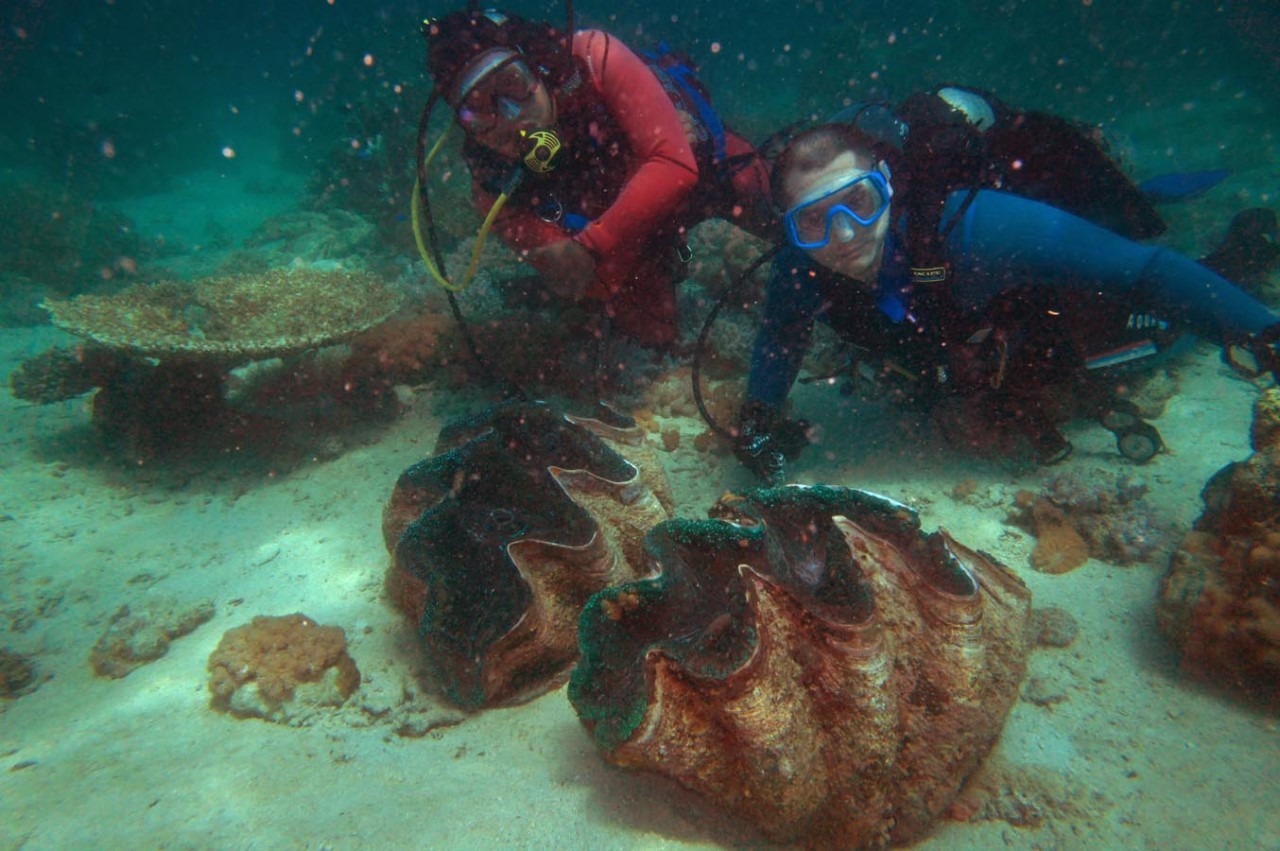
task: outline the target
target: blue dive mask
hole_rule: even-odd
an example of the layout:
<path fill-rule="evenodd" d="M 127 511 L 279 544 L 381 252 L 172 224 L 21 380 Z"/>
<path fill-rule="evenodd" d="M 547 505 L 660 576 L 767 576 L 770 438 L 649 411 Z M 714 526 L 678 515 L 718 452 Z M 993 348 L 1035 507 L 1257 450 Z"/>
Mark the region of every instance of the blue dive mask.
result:
<path fill-rule="evenodd" d="M 819 249 L 829 244 L 834 229 L 839 240 L 849 242 L 856 236 L 855 224 L 864 228 L 873 225 L 888 209 L 893 192 L 884 174 L 879 169 L 868 172 L 860 172 L 812 198 L 794 206 L 783 215 L 783 222 L 789 239 L 794 246 L 806 250 Z"/>

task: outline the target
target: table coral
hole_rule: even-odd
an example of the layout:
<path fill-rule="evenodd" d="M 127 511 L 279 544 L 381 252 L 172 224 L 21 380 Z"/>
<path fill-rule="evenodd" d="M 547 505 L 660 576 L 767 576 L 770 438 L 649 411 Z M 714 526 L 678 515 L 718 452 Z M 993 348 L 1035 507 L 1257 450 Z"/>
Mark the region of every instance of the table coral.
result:
<path fill-rule="evenodd" d="M 227 631 L 208 660 L 209 682 L 213 708 L 241 717 L 258 717 L 273 721 L 304 723 L 317 708 L 341 706 L 361 684 L 359 670 L 347 650 L 345 633 L 340 627 L 320 625 L 300 612 L 286 616 L 256 616 L 251 623 Z"/>
<path fill-rule="evenodd" d="M 272 431 L 271 415 L 239 410 L 227 396 L 229 370 L 256 360 L 299 356 L 345 340 L 379 323 L 399 307 L 400 295 L 370 274 L 312 269 L 277 269 L 259 274 L 212 277 L 188 283 L 170 282 L 135 286 L 111 296 L 89 296 L 43 302 L 55 324 L 92 342 L 75 350 L 54 350 L 28 360 L 12 376 L 11 385 L 20 398 L 43 402 L 57 401 L 99 387 L 93 403 L 93 423 L 113 443 L 124 447 L 132 461 L 143 462 L 211 436 L 225 435 L 237 450 L 253 434 Z M 342 401 L 359 397 L 358 386 L 335 383 L 332 398 Z"/>
<path fill-rule="evenodd" d="M 256 274 L 215 277 L 189 282 L 166 281 L 148 285 L 136 285 L 110 296 L 82 296 L 68 300 L 47 299 L 44 303 L 54 325 L 105 346 L 128 353 L 160 359 L 190 359 L 230 365 L 286 355 L 342 341 L 383 320 L 398 308 L 400 297 L 372 275 L 342 271 L 276 269 Z"/>

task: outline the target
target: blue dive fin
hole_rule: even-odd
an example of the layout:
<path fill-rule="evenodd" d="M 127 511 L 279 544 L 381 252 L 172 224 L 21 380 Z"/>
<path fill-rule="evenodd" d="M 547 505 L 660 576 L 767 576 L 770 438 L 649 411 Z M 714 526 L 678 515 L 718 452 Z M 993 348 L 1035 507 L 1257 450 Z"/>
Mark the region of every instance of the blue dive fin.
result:
<path fill-rule="evenodd" d="M 1221 182 L 1230 175 L 1230 171 L 1223 169 L 1211 170 L 1160 175 L 1140 183 L 1139 188 L 1148 199 L 1156 203 L 1162 203 L 1185 200 L 1200 195 Z"/>

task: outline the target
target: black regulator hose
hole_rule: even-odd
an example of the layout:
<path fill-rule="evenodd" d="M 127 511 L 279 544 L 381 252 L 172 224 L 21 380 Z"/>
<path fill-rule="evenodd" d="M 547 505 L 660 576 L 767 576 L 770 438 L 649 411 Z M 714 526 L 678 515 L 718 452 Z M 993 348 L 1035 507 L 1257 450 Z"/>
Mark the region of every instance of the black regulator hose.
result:
<path fill-rule="evenodd" d="M 728 301 L 742 291 L 747 280 L 767 261 L 771 260 L 781 248 L 781 244 L 775 244 L 759 256 L 724 289 L 706 318 L 696 342 L 691 367 L 692 390 L 695 402 L 702 417 L 712 432 L 729 442 L 734 440 L 735 435 L 730 431 L 716 422 L 705 405 L 701 390 L 700 371 L 706 343 L 715 320 Z"/>
<path fill-rule="evenodd" d="M 438 269 L 443 271 L 445 267 L 431 210 L 427 185 L 426 160 L 427 134 L 431 115 L 440 98 L 439 90 L 434 89 L 420 116 L 417 131 L 416 154 L 416 175 L 419 192 L 419 210 L 426 224 L 427 243 Z M 504 398 L 516 397 L 522 401 L 529 401 L 530 397 L 519 384 L 501 374 L 481 353 L 461 310 L 454 293 L 446 289 L 446 296 L 452 313 L 470 353 L 484 375 L 491 381 L 505 387 Z"/>

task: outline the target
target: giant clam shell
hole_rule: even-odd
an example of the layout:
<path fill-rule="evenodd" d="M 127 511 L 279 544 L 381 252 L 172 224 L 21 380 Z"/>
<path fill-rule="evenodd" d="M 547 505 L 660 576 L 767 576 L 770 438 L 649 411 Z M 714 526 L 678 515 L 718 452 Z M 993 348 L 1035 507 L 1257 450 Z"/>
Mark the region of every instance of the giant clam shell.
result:
<path fill-rule="evenodd" d="M 640 564 L 640 541 L 647 530 L 667 517 L 665 478 L 654 462 L 646 473 L 618 453 L 617 446 L 638 457 L 645 456 L 644 432 L 636 427 L 568 417 L 543 403 L 508 403 L 442 430 L 434 455 L 402 473 L 383 515 L 384 539 L 393 556 L 388 585 L 392 598 L 418 624 L 429 679 L 445 698 L 462 707 L 475 708 L 529 699 L 561 683 L 577 656 L 576 627 L 581 608 L 596 590 L 638 577 L 630 565 Z"/>
<path fill-rule="evenodd" d="M 774 840 L 838 849 L 907 841 L 927 831 L 997 740 L 1025 669 L 1030 594 L 1021 581 L 992 558 L 964 547 L 941 531 L 925 535 L 912 509 L 870 493 L 817 485 L 754 491 L 720 500 L 708 521 L 673 520 L 657 526 L 644 540 L 646 555 L 661 575 L 601 591 L 585 607 L 578 632 L 583 656 L 570 681 L 570 700 L 609 762 L 665 774 L 755 825 Z"/>

